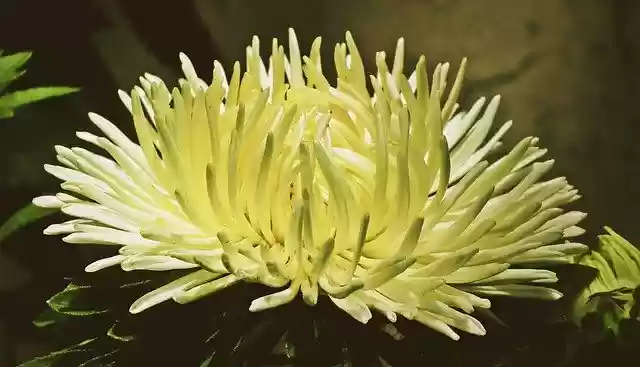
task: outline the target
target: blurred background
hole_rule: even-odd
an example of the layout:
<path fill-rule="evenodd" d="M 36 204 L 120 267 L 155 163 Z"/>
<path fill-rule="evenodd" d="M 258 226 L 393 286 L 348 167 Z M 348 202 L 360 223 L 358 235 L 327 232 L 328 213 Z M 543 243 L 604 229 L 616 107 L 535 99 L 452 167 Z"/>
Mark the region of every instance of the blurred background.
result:
<path fill-rule="evenodd" d="M 507 147 L 527 136 L 538 136 L 556 162 L 553 174 L 565 176 L 584 194 L 576 206 L 589 214 L 583 225 L 589 233 L 584 240 L 592 246 L 603 225 L 610 225 L 636 245 L 640 240 L 637 211 L 640 206 L 640 116 L 640 1 L 560 0 L 426 0 L 314 1 L 184 0 L 180 1 L 124 0 L 1 0 L 0 5 L 0 47 L 8 53 L 26 50 L 35 51 L 26 75 L 15 87 L 24 88 L 36 85 L 68 85 L 82 87 L 81 92 L 19 109 L 13 119 L 0 121 L 0 222 L 39 194 L 56 191 L 59 183 L 44 172 L 41 165 L 55 161 L 54 144 L 77 144 L 74 131 L 94 129 L 85 115 L 92 110 L 115 122 L 124 132 L 132 132 L 132 124 L 116 93 L 117 89 L 130 90 L 143 72 L 152 72 L 170 83 L 180 75 L 178 52 L 186 52 L 205 81 L 216 59 L 229 68 L 234 60 L 244 60 L 244 49 L 257 34 L 266 46 L 274 36 L 285 41 L 288 27 L 295 27 L 302 50 L 308 50 L 315 36 L 322 36 L 325 57 L 332 57 L 333 44 L 343 40 L 345 30 L 351 30 L 370 71 L 373 67 L 375 51 L 383 50 L 392 55 L 397 38 L 404 36 L 407 48 L 407 70 L 424 53 L 431 69 L 438 62 L 450 61 L 455 67 L 465 55 L 469 60 L 461 104 L 464 109 L 480 96 L 503 95 L 498 121 L 515 120 L 505 140 Z M 63 277 L 82 268 L 81 250 L 40 234 L 46 223 L 38 223 L 29 230 L 11 237 L 0 251 L 0 315 L 0 351 L 12 349 L 0 361 L 20 360 L 47 349 L 23 325 L 42 309 L 45 298 L 65 286 Z"/>

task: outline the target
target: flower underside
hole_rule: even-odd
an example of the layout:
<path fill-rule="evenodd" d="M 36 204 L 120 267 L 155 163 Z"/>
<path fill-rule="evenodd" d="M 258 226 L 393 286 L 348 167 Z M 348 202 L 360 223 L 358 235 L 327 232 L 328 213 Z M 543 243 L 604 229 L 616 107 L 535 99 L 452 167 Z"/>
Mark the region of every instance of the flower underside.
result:
<path fill-rule="evenodd" d="M 376 54 L 377 74 L 367 78 L 361 58 L 351 35 L 335 47 L 334 64 L 339 79 L 333 85 L 323 76 L 319 38 L 313 43 L 309 56 L 301 56 L 295 34 L 290 30 L 288 52 L 274 39 L 267 65 L 261 60 L 257 36 L 246 50 L 246 72 L 235 62 L 230 78 L 216 61 L 210 85 L 198 77 L 188 57 L 180 55 L 185 76 L 171 92 L 157 76 L 146 74 L 130 94 L 118 92 L 132 115 L 139 143 L 134 143 L 107 120 L 93 113 L 89 117 L 106 137 L 78 131 L 77 137 L 106 151 L 110 159 L 81 148 L 56 147 L 61 166 L 46 165 L 45 170 L 62 180 L 65 193 L 33 199 L 37 205 L 56 207 L 76 219 L 46 228 L 46 234 L 66 234 L 66 243 L 119 245 L 119 254 L 87 265 L 90 272 L 119 264 L 125 271 L 190 269 L 194 272 L 139 298 L 130 308 L 134 314 L 171 298 L 180 304 L 190 302 L 245 280 L 283 289 L 253 301 L 249 310 L 256 311 L 287 304 L 299 294 L 312 306 L 322 294 L 362 323 L 370 320 L 372 307 L 394 322 L 397 314 L 415 320 L 458 340 L 453 328 L 484 335 L 484 327 L 468 313 L 491 305 L 483 296 L 505 295 L 557 300 L 561 294 L 543 285 L 557 281 L 554 272 L 537 268 L 544 265 L 573 262 L 573 255 L 586 251 L 586 245 L 559 241 L 582 233 L 576 225 L 585 215 L 558 208 L 580 197 L 564 178 L 541 180 L 554 161 L 537 162 L 547 151 L 536 146 L 538 138 L 525 138 L 508 153 L 489 164 L 485 157 L 496 151 L 511 122 L 504 123 L 491 137 L 489 133 L 500 99 L 479 99 L 467 112 L 456 112 L 465 65 L 464 60 L 451 87 L 446 94 L 449 64 L 439 64 L 429 79 L 424 56 L 408 79 L 404 72 L 404 40 L 399 40 L 391 68 L 383 51 Z"/>

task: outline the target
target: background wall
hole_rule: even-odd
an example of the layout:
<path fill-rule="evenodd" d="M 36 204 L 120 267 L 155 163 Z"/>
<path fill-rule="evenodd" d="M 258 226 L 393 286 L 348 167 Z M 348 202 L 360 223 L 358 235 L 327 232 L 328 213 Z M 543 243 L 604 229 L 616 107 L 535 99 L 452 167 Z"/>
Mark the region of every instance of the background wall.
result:
<path fill-rule="evenodd" d="M 0 219 L 5 217 L 43 191 L 54 191 L 58 184 L 46 175 L 41 165 L 54 160 L 53 145 L 76 143 L 74 130 L 92 129 L 86 115 L 89 111 L 99 112 L 128 132 L 133 127 L 116 95 L 116 88 L 130 89 L 141 73 L 148 71 L 172 81 L 179 75 L 178 51 L 186 52 L 202 75 L 208 75 L 216 58 L 228 67 L 235 60 L 244 58 L 244 48 L 256 33 L 267 46 L 272 36 L 285 40 L 288 26 L 295 27 L 303 49 L 308 49 L 314 37 L 323 36 L 323 52 L 330 58 L 333 43 L 343 39 L 345 29 L 352 31 L 369 68 L 376 50 L 393 51 L 398 37 L 405 37 L 409 65 L 424 53 L 430 66 L 443 60 L 456 64 L 466 55 L 469 59 L 467 79 L 462 98 L 464 107 L 480 96 L 503 95 L 498 123 L 512 118 L 515 123 L 505 140 L 508 146 L 529 135 L 539 136 L 557 162 L 553 174 L 565 176 L 582 191 L 583 198 L 576 206 L 589 213 L 584 225 L 590 235 L 584 239 L 592 245 L 603 224 L 610 225 L 633 242 L 640 243 L 640 230 L 636 213 L 640 203 L 640 145 L 635 143 L 640 136 L 640 22 L 640 2 L 632 0 L 605 1 L 593 0 L 429 0 L 313 1 L 185 0 L 181 1 L 121 0 L 64 1 L 24 0 L 4 0 L 0 5 L 0 46 L 7 51 L 34 50 L 26 77 L 16 87 L 50 84 L 82 86 L 79 94 L 23 108 L 13 120 L 0 120 Z M 8 332 L 16 350 L 10 358 L 23 358 L 43 348 L 30 332 L 19 327 L 42 308 L 42 301 L 63 284 L 62 277 L 78 269 L 83 249 L 71 248 L 39 234 L 44 223 L 13 237 L 0 255 L 0 299 L 11 301 L 0 307 L 0 351 Z M 25 255 L 20 249 L 28 244 L 39 250 Z"/>

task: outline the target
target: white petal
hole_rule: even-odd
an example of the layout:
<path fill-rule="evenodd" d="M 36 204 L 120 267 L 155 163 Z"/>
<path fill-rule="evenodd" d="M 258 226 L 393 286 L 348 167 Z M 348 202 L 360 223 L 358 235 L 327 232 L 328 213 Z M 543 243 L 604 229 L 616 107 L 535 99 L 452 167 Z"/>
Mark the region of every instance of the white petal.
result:
<path fill-rule="evenodd" d="M 443 132 L 448 144 L 450 150 L 452 150 L 476 120 L 478 115 L 485 103 L 486 99 L 483 97 L 477 100 L 468 112 L 462 112 L 458 114 L 445 125 Z"/>
<path fill-rule="evenodd" d="M 526 285 L 499 285 L 497 286 L 465 286 L 461 288 L 463 289 L 477 294 L 481 294 L 491 296 L 507 296 L 523 298 L 531 298 L 549 300 L 559 300 L 563 294 L 554 289 L 542 287 Z"/>
<path fill-rule="evenodd" d="M 344 298 L 340 299 L 329 296 L 329 297 L 334 304 L 349 314 L 361 323 L 365 324 L 371 319 L 372 315 L 370 310 L 367 306 L 365 302 L 360 299 L 356 294 L 352 294 Z"/>
<path fill-rule="evenodd" d="M 195 268 L 199 265 L 190 263 L 167 256 L 153 255 L 134 255 L 136 256 L 131 256 L 124 260 L 121 265 L 123 270 L 127 271 L 140 270 L 160 271 Z"/>
<path fill-rule="evenodd" d="M 64 205 L 61 210 L 66 214 L 77 217 L 82 218 L 90 219 L 103 224 L 130 232 L 139 232 L 140 228 L 132 223 L 123 219 L 122 217 L 104 207 L 90 203 L 73 203 Z"/>
<path fill-rule="evenodd" d="M 35 205 L 39 207 L 46 208 L 61 208 L 65 203 L 55 196 L 41 196 L 33 199 L 32 202 Z"/>
<path fill-rule="evenodd" d="M 86 266 L 85 269 L 86 272 L 95 272 L 115 265 L 119 265 L 126 257 L 121 255 L 116 255 L 111 257 L 98 260 Z"/>
<path fill-rule="evenodd" d="M 78 171 L 63 167 L 51 165 L 45 165 L 45 170 L 49 173 L 63 181 L 75 183 L 80 183 L 95 186 L 104 191 L 108 193 L 113 193 L 113 190 L 104 182 L 86 174 Z"/>
<path fill-rule="evenodd" d="M 128 138 L 111 122 L 101 116 L 94 113 L 89 113 L 89 117 L 92 122 L 105 133 L 105 135 L 126 152 L 128 156 L 132 158 L 135 162 L 147 172 L 152 172 L 141 149 L 137 144 L 135 144 Z"/>
<path fill-rule="evenodd" d="M 74 225 L 81 223 L 88 223 L 91 221 L 85 220 L 77 219 L 58 224 L 53 224 L 44 229 L 43 233 L 47 235 L 56 235 L 72 233 L 77 231 Z"/>
<path fill-rule="evenodd" d="M 227 288 L 235 284 L 241 280 L 233 275 L 228 275 L 221 278 L 199 285 L 187 290 L 183 290 L 177 293 L 173 297 L 174 301 L 181 304 L 189 303 L 211 294 Z"/>
<path fill-rule="evenodd" d="M 139 298 L 131 305 L 129 310 L 132 314 L 136 314 L 156 305 L 172 298 L 177 294 L 183 291 L 204 283 L 216 278 L 220 275 L 218 274 L 211 273 L 205 270 L 200 270 L 191 273 L 146 294 Z"/>

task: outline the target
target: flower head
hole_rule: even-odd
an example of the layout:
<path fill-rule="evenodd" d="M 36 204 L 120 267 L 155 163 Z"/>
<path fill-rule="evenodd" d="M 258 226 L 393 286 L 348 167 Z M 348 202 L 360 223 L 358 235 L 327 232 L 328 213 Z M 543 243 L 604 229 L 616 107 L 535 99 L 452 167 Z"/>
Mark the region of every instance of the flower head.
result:
<path fill-rule="evenodd" d="M 62 166 L 45 165 L 46 170 L 63 181 L 64 193 L 35 199 L 36 205 L 60 207 L 63 212 L 78 219 L 46 228 L 46 234 L 66 234 L 66 243 L 118 245 L 119 254 L 88 265 L 87 272 L 115 265 L 128 270 L 194 269 L 192 273 L 139 298 L 130 309 L 135 313 L 169 299 L 185 304 L 245 280 L 283 289 L 253 301 L 249 309 L 257 311 L 288 303 L 299 294 L 312 306 L 322 294 L 362 323 L 369 321 L 373 307 L 395 322 L 397 314 L 423 323 L 457 340 L 453 328 L 484 335 L 484 327 L 468 313 L 491 305 L 483 296 L 503 295 L 556 299 L 562 296 L 555 290 L 541 285 L 557 281 L 554 272 L 525 267 L 568 262 L 587 248 L 582 244 L 556 242 L 582 232 L 576 225 L 585 215 L 557 208 L 578 198 L 577 191 L 562 178 L 541 180 L 554 161 L 535 162 L 547 152 L 537 147 L 537 138 L 526 138 L 492 164 L 486 158 L 495 151 L 512 122 L 505 123 L 490 137 L 490 130 L 501 98 L 480 99 L 466 112 L 456 112 L 465 66 L 464 60 L 451 87 L 447 89 L 449 64 L 439 64 L 429 78 L 424 56 L 407 79 L 404 73 L 404 41 L 399 39 L 391 67 L 383 51 L 376 54 L 377 74 L 367 77 L 353 37 L 347 32 L 346 42 L 336 45 L 334 55 L 337 83 L 330 83 L 323 74 L 319 38 L 312 45 L 310 55 L 302 57 L 295 35 L 290 29 L 288 51 L 274 39 L 267 64 L 260 58 L 258 37 L 248 48 L 245 72 L 236 62 L 230 75 L 215 61 L 212 83 L 200 79 L 186 55 L 180 55 L 185 76 L 172 91 L 157 77 L 146 73 L 130 94 L 118 92 L 132 115 L 139 143 L 134 143 L 107 120 L 93 113 L 90 118 L 106 137 L 80 131 L 77 137 L 106 151 L 110 159 L 81 148 L 55 147 Z"/>

